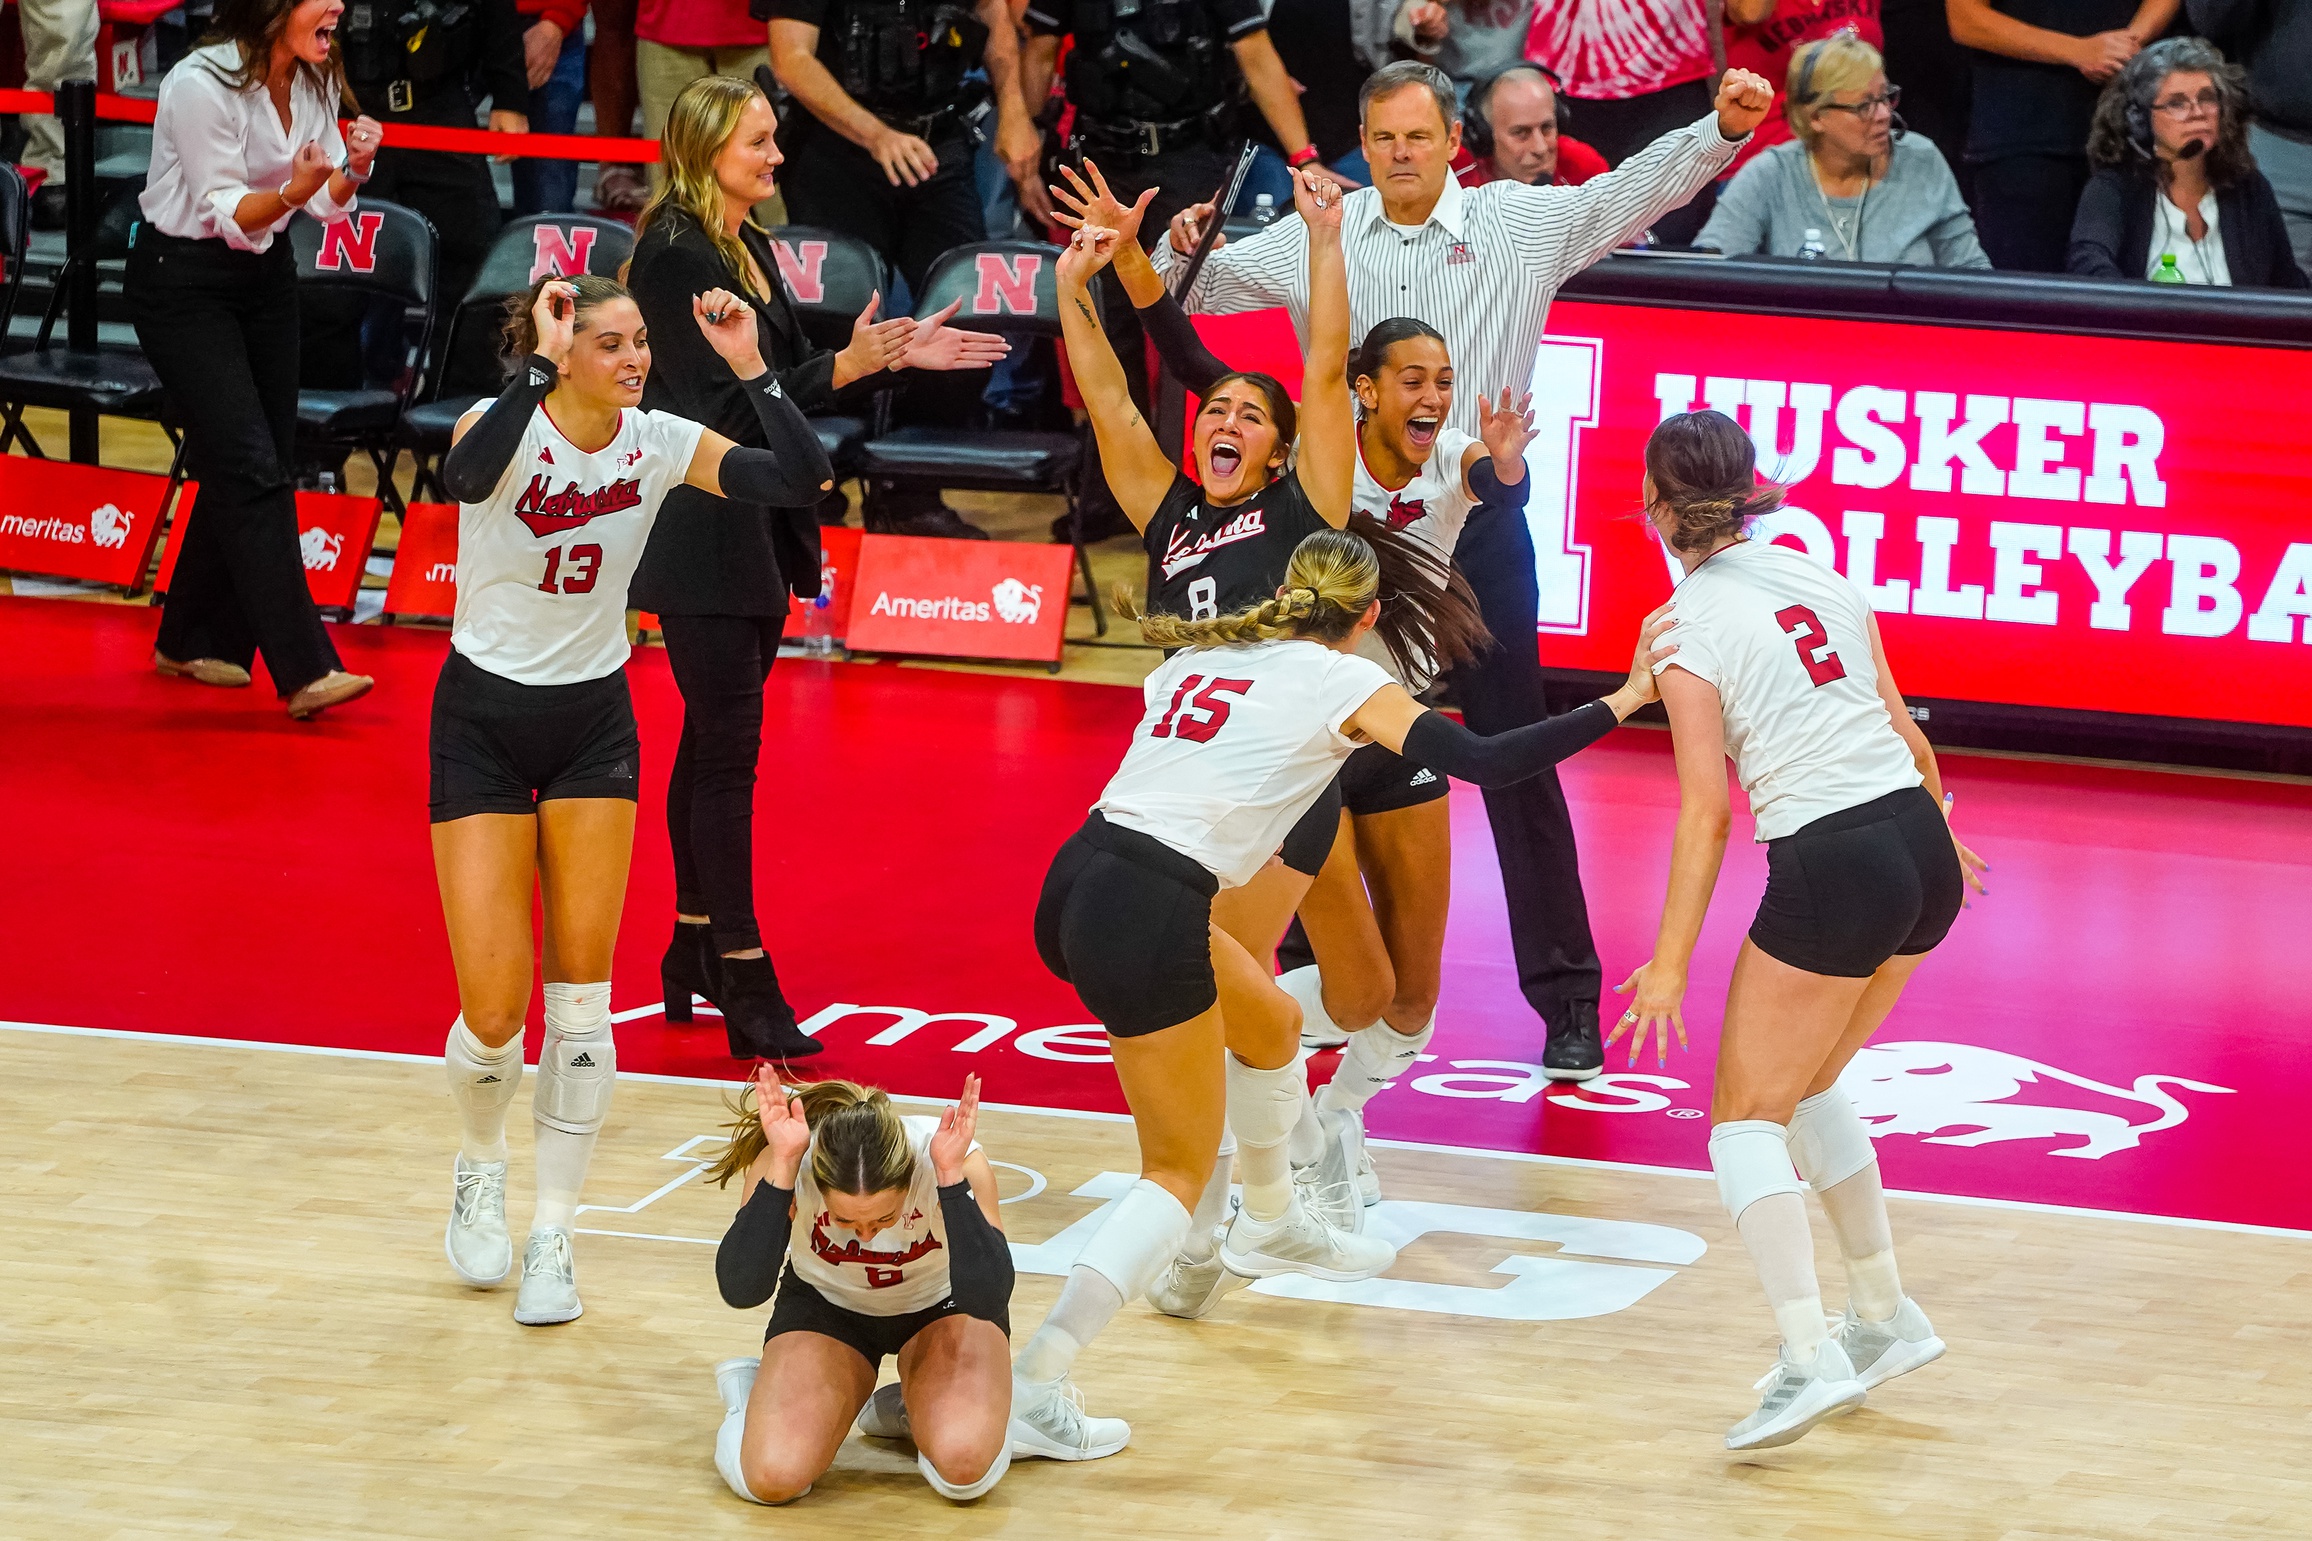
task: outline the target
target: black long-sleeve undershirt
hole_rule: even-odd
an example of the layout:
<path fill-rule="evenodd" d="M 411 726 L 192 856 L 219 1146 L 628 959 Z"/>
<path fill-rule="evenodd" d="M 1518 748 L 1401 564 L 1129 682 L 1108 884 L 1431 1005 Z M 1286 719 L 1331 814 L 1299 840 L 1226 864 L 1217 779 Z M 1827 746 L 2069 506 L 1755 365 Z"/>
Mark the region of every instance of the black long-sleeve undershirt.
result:
<path fill-rule="evenodd" d="M 1002 1325 L 1008 1321 L 1008 1305 L 1016 1277 L 1008 1243 L 979 1206 L 966 1179 L 937 1189 L 950 1253 L 950 1295 L 965 1314 Z"/>
<path fill-rule="evenodd" d="M 1231 372 L 1228 365 L 1210 350 L 1179 302 L 1166 292 L 1150 305 L 1135 310 L 1144 333 L 1154 345 L 1166 369 L 1194 396 L 1201 397 L 1216 381 Z"/>
<path fill-rule="evenodd" d="M 524 359 L 511 380 L 483 415 L 457 441 L 442 462 L 438 479 L 446 492 L 461 503 L 480 503 L 490 496 L 518 452 L 534 412 L 550 394 L 558 379 L 558 366 L 534 352 Z"/>
<path fill-rule="evenodd" d="M 746 1310 L 760 1305 L 772 1297 L 785 1262 L 791 1235 L 794 1189 L 775 1187 L 766 1180 L 758 1180 L 748 1202 L 740 1209 L 717 1250 L 715 1262 L 718 1287 L 727 1305 Z"/>
<path fill-rule="evenodd" d="M 1435 771 L 1488 788 L 1504 787 L 1532 777 L 1596 742 L 1618 723 L 1615 713 L 1601 699 L 1567 714 L 1484 737 L 1441 713 L 1430 711 L 1417 718 L 1405 736 L 1403 757 Z"/>
<path fill-rule="evenodd" d="M 749 1310 L 771 1299 L 785 1264 L 792 1235 L 794 1191 L 760 1180 L 719 1244 L 715 1260 L 718 1288 L 727 1305 Z M 1007 1241 L 978 1205 L 967 1180 L 938 1189 L 949 1254 L 950 1293 L 965 1314 L 1000 1323 L 1005 1322 L 1016 1275 Z"/>

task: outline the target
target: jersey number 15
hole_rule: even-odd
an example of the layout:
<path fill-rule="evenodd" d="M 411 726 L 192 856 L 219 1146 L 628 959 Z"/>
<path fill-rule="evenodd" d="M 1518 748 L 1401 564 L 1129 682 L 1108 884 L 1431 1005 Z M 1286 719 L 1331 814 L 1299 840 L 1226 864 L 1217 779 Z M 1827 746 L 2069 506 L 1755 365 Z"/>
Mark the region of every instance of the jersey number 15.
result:
<path fill-rule="evenodd" d="M 1254 681 L 1189 675 L 1179 686 L 1165 714 L 1150 732 L 1154 738 L 1175 737 L 1197 743 L 1210 742 L 1228 719 L 1232 704 L 1222 697 L 1232 694 L 1241 696 L 1252 688 Z"/>
<path fill-rule="evenodd" d="M 1794 604 L 1776 612 L 1775 618 L 1783 631 L 1793 635 L 1798 656 L 1816 688 L 1846 677 L 1843 663 L 1829 642 L 1826 630 L 1817 616 L 1809 607 Z"/>

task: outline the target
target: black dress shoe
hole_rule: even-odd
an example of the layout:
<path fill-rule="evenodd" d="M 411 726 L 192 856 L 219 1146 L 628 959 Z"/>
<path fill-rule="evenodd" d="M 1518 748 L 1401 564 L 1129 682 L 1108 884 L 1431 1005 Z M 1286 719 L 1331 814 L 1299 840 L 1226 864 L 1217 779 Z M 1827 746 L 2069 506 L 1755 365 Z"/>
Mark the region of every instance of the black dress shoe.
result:
<path fill-rule="evenodd" d="M 1545 1018 L 1547 1037 L 1543 1062 L 1545 1077 L 1555 1081 L 1583 1081 L 1599 1075 L 1603 1066 L 1603 1048 L 1597 1001 L 1576 1000 L 1557 1003 Z"/>
<path fill-rule="evenodd" d="M 693 996 L 698 997 L 719 1008 L 721 992 L 717 954 L 712 944 L 710 924 L 677 921 L 661 965 L 661 972 L 665 1018 L 670 1024 L 687 1025 L 693 1021 Z"/>
<path fill-rule="evenodd" d="M 800 1031 L 795 1014 L 783 996 L 772 961 L 767 957 L 722 957 L 720 961 L 723 989 L 722 1007 L 731 1056 L 735 1059 L 794 1060 L 823 1052 L 824 1045 Z"/>

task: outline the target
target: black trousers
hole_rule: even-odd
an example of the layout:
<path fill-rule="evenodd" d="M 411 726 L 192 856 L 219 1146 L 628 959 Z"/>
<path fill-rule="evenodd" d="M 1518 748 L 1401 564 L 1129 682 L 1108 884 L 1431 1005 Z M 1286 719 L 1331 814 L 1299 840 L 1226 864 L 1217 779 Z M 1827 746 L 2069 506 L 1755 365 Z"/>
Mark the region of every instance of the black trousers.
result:
<path fill-rule="evenodd" d="M 1974 216 L 1980 242 L 1995 269 L 2059 274 L 2067 271 L 2069 239 L 2079 198 L 2090 176 L 2085 155 L 2015 155 L 1978 163 L 1974 169 Z"/>
<path fill-rule="evenodd" d="M 1698 80 L 1620 100 L 1567 100 L 1569 131 L 1616 167 L 1668 132 L 1688 126 L 1711 111 L 1714 99 L 1709 81 Z M 1707 185 L 1685 205 L 1659 218 L 1652 229 L 1661 246 L 1689 247 L 1715 206 L 1715 188 Z"/>
<path fill-rule="evenodd" d="M 975 145 L 966 132 L 956 127 L 942 127 L 930 141 L 939 160 L 935 175 L 913 187 L 892 184 L 870 153 L 802 112 L 788 119 L 803 130 L 786 163 L 782 180 L 790 222 L 833 229 L 868 242 L 903 274 L 913 298 L 920 301 L 930 266 L 949 249 L 986 240 L 986 225 L 974 174 Z M 885 314 L 897 313 L 886 295 Z"/>
<path fill-rule="evenodd" d="M 215 658 L 247 667 L 259 653 L 283 698 L 339 667 L 338 655 L 310 597 L 303 568 L 291 479 L 301 340 L 293 252 L 284 233 L 263 254 L 235 251 L 219 239 L 188 240 L 165 236 L 146 225 L 137 230 L 127 265 L 126 293 L 138 339 L 167 392 L 171 411 L 186 433 L 188 473 L 200 483 L 194 514 L 177 560 L 156 646 L 171 659 Z"/>
<path fill-rule="evenodd" d="M 764 683 L 777 654 L 785 617 L 663 616 L 661 622 L 669 661 L 686 710 L 668 790 L 667 813 L 679 913 L 711 917 L 716 950 L 729 954 L 763 945 L 754 907 L 752 834 L 753 808 L 764 708 Z"/>

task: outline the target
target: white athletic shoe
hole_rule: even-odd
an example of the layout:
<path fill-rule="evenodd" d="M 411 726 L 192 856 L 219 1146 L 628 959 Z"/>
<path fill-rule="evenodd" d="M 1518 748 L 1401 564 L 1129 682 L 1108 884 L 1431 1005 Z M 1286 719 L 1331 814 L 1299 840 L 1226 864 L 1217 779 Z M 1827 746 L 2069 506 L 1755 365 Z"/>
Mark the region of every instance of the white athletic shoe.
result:
<path fill-rule="evenodd" d="M 1302 1047 L 1308 1050 L 1320 1050 L 1342 1046 L 1348 1041 L 1348 1033 L 1333 1023 L 1326 1012 L 1322 1001 L 1320 971 L 1314 964 L 1285 972 L 1275 982 L 1301 1006 L 1303 1012 Z"/>
<path fill-rule="evenodd" d="M 1178 1254 L 1145 1292 L 1149 1303 L 1160 1312 L 1183 1319 L 1199 1319 L 1208 1313 L 1224 1294 L 1249 1282 L 1229 1272 L 1222 1264 L 1216 1249 L 1212 1255 L 1198 1262 Z"/>
<path fill-rule="evenodd" d="M 461 1281 L 476 1288 L 500 1284 L 512 1270 L 513 1258 L 504 1210 L 505 1162 L 471 1162 L 461 1154 L 455 1159 L 452 1210 L 445 1232 L 445 1254 Z"/>
<path fill-rule="evenodd" d="M 1339 1230 L 1353 1233 L 1362 1230 L 1364 1206 L 1359 1202 L 1356 1186 L 1348 1183 L 1323 1184 L 1319 1179 L 1320 1163 L 1294 1168 L 1293 1175 L 1296 1195 L 1303 1207 Z"/>
<path fill-rule="evenodd" d="M 1795 1441 L 1824 1419 L 1849 1412 L 1863 1404 L 1867 1392 L 1845 1350 L 1835 1338 L 1826 1341 L 1808 1365 L 1793 1364 L 1784 1349 L 1773 1368 L 1754 1385 L 1766 1393 L 1757 1411 L 1734 1426 L 1724 1438 L 1729 1451 L 1778 1447 Z"/>
<path fill-rule="evenodd" d="M 897 1381 L 877 1389 L 868 1399 L 856 1421 L 857 1431 L 864 1436 L 881 1439 L 912 1440 L 912 1433 L 902 1388 Z"/>
<path fill-rule="evenodd" d="M 1297 1273 L 1334 1282 L 1356 1282 L 1385 1272 L 1395 1261 L 1397 1249 L 1380 1238 L 1344 1231 L 1304 1205 L 1297 1190 L 1285 1215 L 1265 1225 L 1240 1210 L 1225 1232 L 1220 1251 L 1221 1262 L 1229 1271 L 1255 1280 L 1285 1273 Z"/>
<path fill-rule="evenodd" d="M 1355 1194 L 1358 1202 L 1347 1211 L 1347 1217 L 1333 1220 L 1343 1230 L 1358 1231 L 1363 1228 L 1362 1208 L 1379 1203 L 1381 1194 L 1377 1173 L 1366 1147 L 1362 1111 L 1353 1109 L 1325 1109 L 1320 1107 L 1315 1110 L 1325 1136 L 1324 1152 L 1315 1165 L 1313 1180 L 1321 1190 L 1342 1189 Z"/>
<path fill-rule="evenodd" d="M 723 1360 L 713 1368 L 719 1396 L 726 1417 L 744 1409 L 750 1399 L 760 1365 L 760 1358 L 743 1356 Z"/>
<path fill-rule="evenodd" d="M 1867 1390 L 1940 1358 L 1947 1346 L 1934 1332 L 1928 1318 L 1912 1299 L 1905 1295 L 1895 1316 L 1886 1322 L 1869 1322 L 1854 1316 L 1851 1302 L 1847 1314 L 1835 1323 L 1833 1335 L 1853 1363 L 1857 1378 Z"/>
<path fill-rule="evenodd" d="M 557 1324 L 577 1319 L 584 1312 L 575 1284 L 572 1238 L 568 1229 L 547 1227 L 532 1231 L 526 1245 L 514 1319 L 524 1325 Z"/>
<path fill-rule="evenodd" d="M 1122 1450 L 1130 1439 L 1130 1427 L 1125 1420 L 1090 1417 L 1083 1411 L 1081 1393 L 1065 1378 L 1040 1385 L 1015 1378 L 1009 1430 L 1012 1456 L 1074 1461 L 1100 1459 Z"/>

